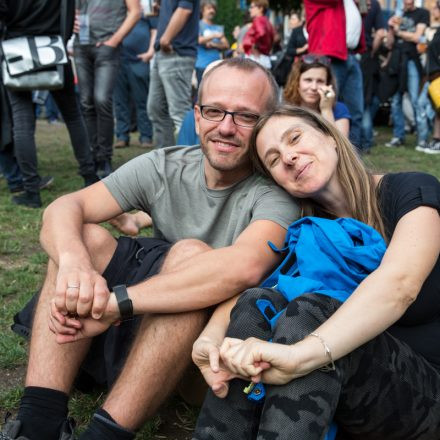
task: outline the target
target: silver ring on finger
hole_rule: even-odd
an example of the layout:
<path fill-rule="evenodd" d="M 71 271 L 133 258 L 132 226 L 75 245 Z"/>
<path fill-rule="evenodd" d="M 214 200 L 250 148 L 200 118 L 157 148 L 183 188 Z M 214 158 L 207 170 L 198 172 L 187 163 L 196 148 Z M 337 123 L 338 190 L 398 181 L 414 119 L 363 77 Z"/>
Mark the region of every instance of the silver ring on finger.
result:
<path fill-rule="evenodd" d="M 79 289 L 80 286 L 78 285 L 67 285 L 68 290 L 69 288 L 74 289 Z"/>

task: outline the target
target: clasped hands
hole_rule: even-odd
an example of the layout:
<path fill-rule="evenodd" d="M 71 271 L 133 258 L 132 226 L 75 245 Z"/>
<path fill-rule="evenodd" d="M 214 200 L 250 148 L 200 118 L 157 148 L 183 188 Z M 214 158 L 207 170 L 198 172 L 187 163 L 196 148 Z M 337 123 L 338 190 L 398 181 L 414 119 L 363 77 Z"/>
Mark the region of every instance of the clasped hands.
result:
<path fill-rule="evenodd" d="M 310 370 L 305 370 L 301 364 L 295 345 L 287 345 L 272 343 L 255 338 L 249 338 L 245 340 L 233 338 L 225 338 L 220 345 L 207 337 L 202 336 L 194 343 L 192 356 L 194 362 L 198 367 L 203 375 L 205 380 L 217 397 L 223 398 L 227 396 L 231 379 L 238 378 L 256 383 L 261 382 L 277 385 L 283 385 L 310 372 Z"/>
<path fill-rule="evenodd" d="M 56 340 L 59 344 L 77 341 L 81 339 L 90 338 L 102 333 L 112 324 L 118 324 L 119 310 L 115 296 L 111 294 L 103 277 L 92 268 L 64 268 L 60 266 L 56 281 L 55 294 L 49 305 L 49 319 L 48 324 L 51 331 L 55 334 Z"/>

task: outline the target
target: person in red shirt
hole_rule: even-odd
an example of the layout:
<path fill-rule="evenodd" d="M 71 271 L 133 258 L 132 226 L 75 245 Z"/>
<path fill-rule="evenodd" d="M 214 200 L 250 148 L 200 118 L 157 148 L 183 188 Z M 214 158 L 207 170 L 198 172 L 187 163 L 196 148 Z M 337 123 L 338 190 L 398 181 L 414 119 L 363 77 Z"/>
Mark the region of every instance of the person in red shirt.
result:
<path fill-rule="evenodd" d="M 309 53 L 330 57 L 332 70 L 337 82 L 339 99 L 346 104 L 352 117 L 350 127 L 350 141 L 362 152 L 361 137 L 361 130 L 364 107 L 362 74 L 359 62 L 355 55 L 364 52 L 366 48 L 364 32 L 360 8 L 365 14 L 366 1 L 350 0 L 304 0 L 308 37 L 308 49 Z"/>
<path fill-rule="evenodd" d="M 274 40 L 274 29 L 265 14 L 268 8 L 268 0 L 255 0 L 250 4 L 249 9 L 250 15 L 253 20 L 251 26 L 245 35 L 243 41 L 243 47 L 246 57 L 250 58 L 267 68 L 271 67 L 269 56 Z"/>

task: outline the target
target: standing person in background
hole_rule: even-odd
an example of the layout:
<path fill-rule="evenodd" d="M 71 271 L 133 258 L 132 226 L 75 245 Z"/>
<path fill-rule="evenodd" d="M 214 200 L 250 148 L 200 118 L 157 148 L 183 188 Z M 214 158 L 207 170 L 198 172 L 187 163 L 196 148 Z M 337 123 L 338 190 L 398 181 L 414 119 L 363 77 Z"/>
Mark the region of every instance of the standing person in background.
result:
<path fill-rule="evenodd" d="M 280 57 L 274 64 L 271 70 L 277 82 L 280 86 L 284 86 L 292 69 L 293 64 L 296 58 L 297 57 L 306 53 L 308 49 L 308 45 L 307 40 L 308 36 L 305 24 L 301 13 L 297 12 L 292 12 L 290 16 L 289 25 L 291 27 L 291 31 L 283 53 L 282 51 Z"/>
<path fill-rule="evenodd" d="M 154 55 L 154 43 L 156 36 L 157 18 L 150 16 L 143 16 L 131 31 L 124 39 L 121 45 L 121 62 L 114 92 L 116 127 L 116 139 L 115 148 L 129 147 L 130 137 L 130 117 L 131 111 L 130 102 L 131 98 L 135 101 L 137 126 L 139 133 L 139 141 L 142 148 L 152 148 L 152 125 L 147 113 L 147 105 L 150 70 L 150 61 Z"/>
<path fill-rule="evenodd" d="M 421 103 L 425 100 L 429 101 L 427 89 L 431 82 L 440 77 L 440 27 L 437 26 L 437 29 L 428 45 L 427 52 L 426 68 L 427 80 L 421 93 L 418 102 L 420 108 L 422 108 Z M 417 146 L 415 150 L 430 154 L 440 154 L 440 117 L 438 107 L 435 116 L 433 126 L 433 132 L 431 141 L 424 146 Z M 440 19 L 440 1 L 437 1 L 432 10 L 432 18 L 434 23 L 438 23 Z M 426 120 L 424 124 L 428 124 Z"/>
<path fill-rule="evenodd" d="M 391 105 L 391 113 L 393 124 L 393 136 L 391 140 L 385 144 L 388 147 L 397 147 L 403 145 L 405 141 L 405 121 L 402 106 L 402 99 L 404 91 L 408 91 L 413 109 L 415 117 L 417 129 L 418 147 L 425 147 L 428 134 L 426 131 L 421 129 L 420 118 L 421 117 L 417 102 L 419 93 L 420 81 L 422 74 L 422 68 L 417 48 L 417 44 L 424 33 L 427 26 L 429 26 L 429 12 L 423 8 L 416 8 L 413 0 L 404 0 L 404 8 L 403 17 L 398 14 L 393 16 L 388 20 L 389 29 L 388 36 L 389 44 L 393 46 L 393 52 L 399 63 L 398 67 L 400 72 L 399 79 L 399 88 L 392 98 Z"/>
<path fill-rule="evenodd" d="M 380 4 L 377 0 L 372 0 L 367 14 L 364 19 L 365 35 L 367 51 L 362 54 L 361 62 L 361 66 L 363 77 L 364 103 L 364 111 L 362 123 L 361 152 L 368 153 L 373 144 L 373 120 L 380 103 L 378 96 L 378 86 L 380 79 L 380 71 L 379 50 L 386 35 L 386 25 Z"/>
<path fill-rule="evenodd" d="M 23 178 L 22 183 L 22 193 L 12 197 L 12 202 L 16 204 L 34 208 L 42 207 L 40 190 L 50 184 L 53 180 L 52 176 L 40 177 L 37 168 L 37 153 L 35 141 L 35 118 L 34 105 L 32 101 L 32 92 L 26 91 L 8 90 L 8 94 L 12 112 L 14 153 Z M 53 35 L 61 35 L 60 0 L 6 0 L 4 9 L 0 15 L 0 20 L 6 27 L 5 39 L 24 36 Z M 97 181 L 87 133 L 81 113 L 75 97 L 72 68 L 70 64 L 66 64 L 64 68 L 64 88 L 51 92 L 66 124 L 76 159 L 79 165 L 79 173 L 83 178 L 86 186 Z M 74 6 L 72 2 L 67 2 L 67 13 L 65 19 L 65 38 L 69 37 L 72 32 L 74 13 Z M 14 173 L 18 170 L 13 167 Z"/>
<path fill-rule="evenodd" d="M 287 45 L 286 50 L 286 54 L 292 58 L 292 61 L 294 61 L 295 57 L 307 53 L 308 47 L 307 38 L 308 40 L 308 34 L 306 28 L 304 19 L 301 12 L 292 12 L 290 16 L 289 27 L 291 27 L 291 31 Z"/>
<path fill-rule="evenodd" d="M 201 14 L 202 18 L 199 22 L 199 33 L 197 51 L 197 57 L 195 66 L 198 84 L 200 84 L 205 68 L 212 62 L 221 59 L 221 51 L 229 49 L 229 43 L 224 34 L 224 26 L 214 24 L 214 20 L 217 10 L 217 5 L 216 0 L 207 0 L 201 2 Z"/>
<path fill-rule="evenodd" d="M 77 26 L 75 27 L 76 37 L 74 45 L 74 54 L 80 93 L 80 101 L 86 123 L 98 175 L 102 178 L 110 174 L 112 170 L 113 136 L 114 129 L 112 97 L 119 65 L 120 50 L 119 46 L 123 39 L 130 31 L 139 19 L 141 12 L 139 0 L 76 0 L 77 12 Z"/>
<path fill-rule="evenodd" d="M 252 23 L 243 40 L 243 49 L 246 57 L 252 59 L 268 69 L 270 69 L 271 65 L 269 56 L 274 40 L 274 30 L 266 15 L 269 5 L 268 0 L 256 0 L 251 2 L 249 8 L 249 12 L 252 19 Z"/>
<path fill-rule="evenodd" d="M 357 53 L 365 52 L 365 41 L 361 14 L 354 0 L 305 0 L 304 4 L 306 15 L 307 30 L 309 35 L 308 43 L 309 45 L 308 52 L 331 57 L 332 61 L 331 66 L 336 79 L 339 97 L 347 106 L 351 115 L 350 136 L 351 141 L 359 150 L 361 143 L 361 134 L 362 118 L 364 109 L 363 96 L 362 74 L 359 62 L 356 57 Z"/>
<path fill-rule="evenodd" d="M 155 45 L 156 56 L 150 75 L 150 84 L 147 108 L 149 116 L 153 124 L 153 141 L 156 148 L 171 146 L 175 144 L 175 136 L 179 130 L 186 112 L 191 109 L 191 79 L 194 68 L 197 51 L 199 11 L 199 0 L 161 0 L 158 27 Z"/>

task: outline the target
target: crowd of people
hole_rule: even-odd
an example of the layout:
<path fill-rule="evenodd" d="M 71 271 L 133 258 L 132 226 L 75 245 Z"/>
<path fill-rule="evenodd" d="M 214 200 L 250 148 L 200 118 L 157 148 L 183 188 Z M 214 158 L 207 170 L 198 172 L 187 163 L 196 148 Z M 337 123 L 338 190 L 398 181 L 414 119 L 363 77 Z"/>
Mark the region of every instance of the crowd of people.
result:
<path fill-rule="evenodd" d="M 66 19 L 74 63 L 65 66 L 65 88 L 53 92 L 27 93 L 13 91 L 2 95 L 11 107 L 13 134 L 2 141 L 0 164 L 15 203 L 31 207 L 41 207 L 40 190 L 52 183 L 53 177 L 38 175 L 35 139 L 35 103 L 46 103 L 46 117 L 50 123 L 65 121 L 85 186 L 111 174 L 113 148 L 129 147 L 133 127 L 139 131 L 139 144 L 144 148 L 173 146 L 181 129 L 186 133 L 180 138 L 186 142 L 198 140 L 191 120 L 182 128 L 183 119 L 192 119 L 193 95 L 206 67 L 212 62 L 228 56 L 245 56 L 272 70 L 277 81 L 284 88 L 283 97 L 285 101 L 308 107 L 332 118 L 361 153 L 368 153 L 374 143 L 374 118 L 382 102 L 391 104 L 390 122 L 393 128 L 393 137 L 385 146 L 392 148 L 404 145 L 407 132 L 417 132 L 417 152 L 440 154 L 440 124 L 428 95 L 429 85 L 439 74 L 437 26 L 440 22 L 440 11 L 437 2 L 431 11 L 416 7 L 413 1 L 404 1 L 387 22 L 377 0 L 341 3 L 304 1 L 303 10 L 291 12 L 284 47 L 279 52 L 281 33 L 268 19 L 268 0 L 257 0 L 250 3 L 245 25 L 234 30 L 234 42 L 231 47 L 225 35 L 225 26 L 216 23 L 217 4 L 215 0 L 191 1 L 184 5 L 176 4 L 115 0 L 114 4 L 89 1 L 78 2 L 73 25 L 73 3 Z M 26 1 L 19 7 L 3 0 L 1 21 L 5 28 L 4 39 L 25 35 L 60 33 L 56 2 L 50 2 L 44 13 L 30 12 Z M 320 86 L 322 79 L 332 90 Z M 78 87 L 72 86 L 73 71 Z M 80 107 L 76 101 L 75 91 L 79 93 Z"/>
<path fill-rule="evenodd" d="M 0 4 L 5 40 L 26 35 L 63 34 L 62 17 L 68 24 L 64 42 L 72 32 L 75 71 L 69 63 L 64 66 L 65 87 L 51 92 L 67 127 L 85 188 L 58 198 L 44 210 L 40 240 L 49 260 L 42 288 L 14 318 L 13 331 L 30 338 L 27 372 L 17 415 L 3 425 L 0 440 L 73 440 L 76 435 L 67 409 L 72 389 L 107 388 L 106 398 L 78 438 L 82 440 L 130 440 L 176 388 L 187 401 L 204 400 L 192 439 L 410 440 L 438 440 L 440 436 L 440 240 L 440 182 L 436 177 L 418 172 L 375 174 L 366 168 L 361 157 L 373 146 L 373 118 L 381 101 L 390 99 L 393 137 L 387 145 L 392 148 L 403 145 L 405 133 L 404 97 L 408 94 L 420 153 L 440 153 L 440 121 L 427 95 L 440 70 L 437 29 L 424 41 L 430 14 L 409 0 L 385 23 L 377 0 L 304 0 L 304 13 L 291 14 L 293 28 L 279 57 L 273 62 L 272 48 L 282 40 L 267 16 L 268 0 L 252 0 L 247 24 L 234 32 L 236 40 L 230 47 L 223 26 L 215 23 L 217 5 L 214 0 L 162 0 L 160 5 L 128 0 L 77 0 L 76 4 L 54 0 L 2 0 Z M 35 110 L 31 91 L 8 90 L 0 95 L 11 103 L 11 125 L 2 110 L 2 139 L 9 139 L 3 128 L 12 126 L 11 149 L 1 149 L 0 162 L 5 178 L 20 176 L 13 202 L 30 207 L 41 207 L 40 189 L 49 182 L 38 175 L 35 139 Z M 112 170 L 112 149 L 129 147 L 132 119 L 136 121 L 141 146 L 153 149 Z M 133 236 L 116 238 L 99 223 L 107 221 Z M 138 236 L 139 227 L 152 225 L 153 237 Z M 432 10 L 432 19 L 440 19 L 440 2 Z M 420 42 L 426 44 L 425 66 L 418 47 Z M 74 70 L 78 81 L 79 102 L 75 94 Z M 176 144 L 177 135 L 190 145 Z"/>

